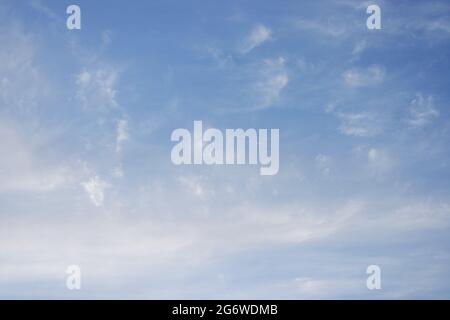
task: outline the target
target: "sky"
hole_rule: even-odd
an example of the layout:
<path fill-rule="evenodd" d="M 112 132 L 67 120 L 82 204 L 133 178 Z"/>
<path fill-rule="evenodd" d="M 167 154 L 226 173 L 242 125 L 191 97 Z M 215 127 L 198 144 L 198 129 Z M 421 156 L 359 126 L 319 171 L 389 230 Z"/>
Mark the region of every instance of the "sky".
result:
<path fill-rule="evenodd" d="M 0 299 L 450 299 L 450 90 L 450 5 L 449 1 L 328 1 L 135 1 L 111 0 L 86 1 L 0 0 Z M 259 166 L 173 165 L 171 133 L 178 128 L 192 129 L 197 119 L 207 128 L 280 129 L 280 166 L 277 175 L 260 176 Z M 68 30 L 66 8 L 74 3 L 81 8 L 81 30 Z M 366 8 L 373 3 L 381 8 L 381 30 L 368 30 Z M 81 291 L 66 288 L 67 268 L 73 264 L 81 268 Z M 381 290 L 369 290 L 366 285 L 369 265 L 380 266 Z"/>

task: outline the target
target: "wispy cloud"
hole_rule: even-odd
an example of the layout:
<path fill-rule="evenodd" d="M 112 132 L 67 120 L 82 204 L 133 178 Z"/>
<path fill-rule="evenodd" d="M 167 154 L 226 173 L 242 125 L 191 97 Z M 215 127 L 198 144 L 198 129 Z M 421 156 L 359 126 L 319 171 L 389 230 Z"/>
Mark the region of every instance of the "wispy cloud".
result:
<path fill-rule="evenodd" d="M 322 35 L 330 37 L 336 38 L 348 35 L 348 29 L 341 24 L 335 23 L 331 23 L 330 21 L 326 21 L 312 20 L 302 18 L 297 20 L 296 20 L 294 24 L 297 28 L 306 32 L 311 32 Z"/>
<path fill-rule="evenodd" d="M 421 94 L 417 94 L 416 98 L 412 100 L 410 106 L 409 110 L 410 116 L 409 114 L 408 122 L 412 128 L 418 128 L 426 126 L 432 123 L 433 120 L 439 116 L 439 112 L 434 105 L 434 100 L 432 96 L 425 97 Z"/>
<path fill-rule="evenodd" d="M 330 174 L 331 168 L 332 158 L 329 156 L 322 154 L 318 154 L 315 159 L 317 168 L 318 168 L 323 175 L 327 176 Z"/>
<path fill-rule="evenodd" d="M 180 186 L 188 192 L 195 197 L 200 199 L 204 199 L 214 194 L 214 189 L 209 186 L 208 185 L 205 177 L 192 175 L 193 176 L 182 176 L 178 178 L 178 182 Z"/>
<path fill-rule="evenodd" d="M 76 76 L 77 94 L 78 99 L 81 101 L 84 108 L 90 110 L 109 110 L 118 106 L 116 98 L 117 91 L 116 87 L 118 78 L 118 73 L 113 69 L 107 68 L 109 69 L 97 69 L 91 70 L 85 69 Z"/>
<path fill-rule="evenodd" d="M 31 0 L 30 3 L 30 5 L 31 7 L 39 12 L 44 14 L 50 18 L 56 20 L 61 20 L 55 12 L 54 10 L 53 10 L 42 2 L 41 0 Z"/>
<path fill-rule="evenodd" d="M 368 43 L 366 39 L 356 42 L 352 51 L 352 59 L 355 60 L 359 59 L 361 54 L 367 49 L 368 45 Z"/>
<path fill-rule="evenodd" d="M 216 47 L 212 46 L 208 46 L 206 49 L 207 53 L 216 61 L 219 66 L 219 67 L 223 67 L 232 62 L 233 58 L 231 54 L 226 53 L 222 50 Z"/>
<path fill-rule="evenodd" d="M 81 183 L 82 187 L 83 187 L 92 203 L 97 207 L 99 207 L 103 206 L 103 204 L 105 197 L 105 190 L 111 186 L 106 182 L 101 179 L 97 176 L 94 176 L 87 181 Z"/>
<path fill-rule="evenodd" d="M 32 35 L 28 34 L 15 24 L 8 28 L 0 30 L 0 42 L 3 44 L 0 48 L 0 105 L 4 110 L 8 110 L 27 115 L 33 113 L 44 98 L 50 94 L 50 85 L 35 60 L 36 50 L 36 45 L 35 40 Z"/>
<path fill-rule="evenodd" d="M 353 68 L 348 70 L 344 72 L 342 76 L 344 80 L 344 83 L 350 87 L 358 87 L 373 86 L 382 83 L 384 79 L 385 75 L 385 70 L 382 66 L 378 65 L 372 65 L 364 69 L 358 68 Z"/>
<path fill-rule="evenodd" d="M 241 42 L 239 51 L 243 54 L 249 53 L 249 52 L 271 39 L 272 31 L 268 28 L 265 26 L 260 24 L 254 27 L 248 36 Z"/>
<path fill-rule="evenodd" d="M 45 192 L 54 190 L 60 187 L 70 185 L 73 178 L 73 171 L 67 166 L 55 164 L 49 165 L 44 157 L 37 155 L 37 147 L 27 140 L 24 134 L 11 122 L 0 119 L 0 136 L 3 142 L 0 147 L 0 192 Z"/>
<path fill-rule="evenodd" d="M 283 57 L 279 57 L 276 59 L 267 59 L 263 62 L 262 67 L 259 72 L 259 79 L 254 86 L 254 91 L 257 96 L 257 108 L 267 108 L 277 101 L 282 91 L 289 83 L 289 77 L 285 65 L 286 61 Z"/>
<path fill-rule="evenodd" d="M 382 128 L 382 124 L 381 123 L 374 114 L 365 111 L 357 112 L 345 112 L 339 111 L 332 103 L 325 108 L 325 113 L 334 115 L 340 121 L 339 130 L 342 134 L 350 136 L 361 137 L 371 137 L 376 135 L 380 133 Z"/>
<path fill-rule="evenodd" d="M 117 122 L 117 127 L 116 146 L 116 151 L 119 155 L 122 151 L 122 147 L 124 142 L 126 142 L 129 138 L 128 125 L 128 121 L 123 119 L 122 119 Z"/>

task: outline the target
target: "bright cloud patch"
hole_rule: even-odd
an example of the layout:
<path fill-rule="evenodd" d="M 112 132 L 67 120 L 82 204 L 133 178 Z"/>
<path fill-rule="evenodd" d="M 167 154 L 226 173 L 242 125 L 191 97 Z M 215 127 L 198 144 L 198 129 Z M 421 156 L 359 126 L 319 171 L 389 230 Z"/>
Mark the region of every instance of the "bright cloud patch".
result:
<path fill-rule="evenodd" d="M 350 136 L 361 137 L 371 137 L 377 135 L 381 130 L 381 124 L 374 115 L 366 112 L 356 113 L 341 112 L 332 110 L 333 107 L 327 107 L 327 113 L 333 113 L 341 121 L 340 125 L 338 129 L 342 134 Z"/>
<path fill-rule="evenodd" d="M 243 41 L 241 45 L 240 51 L 244 54 L 248 53 L 254 49 L 270 39 L 272 34 L 271 30 L 263 25 L 259 25 L 255 27 L 254 27 L 252 31 L 250 33 Z"/>
<path fill-rule="evenodd" d="M 289 81 L 289 77 L 286 70 L 285 66 L 286 60 L 282 57 L 275 59 L 268 59 L 264 61 L 262 67 L 260 71 L 260 78 L 257 82 L 254 87 L 255 92 L 257 96 L 259 107 L 263 108 L 268 107 L 275 103 L 278 99 L 282 90 L 288 85 Z"/>
<path fill-rule="evenodd" d="M 109 184 L 102 180 L 97 176 L 92 177 L 89 181 L 81 183 L 81 184 L 89 197 L 89 198 L 94 205 L 100 208 L 103 204 L 105 196 L 104 197 L 104 192 L 109 186 Z"/>
<path fill-rule="evenodd" d="M 378 65 L 373 65 L 365 69 L 355 68 L 348 70 L 343 73 L 343 77 L 345 84 L 351 87 L 360 87 L 371 86 L 379 84 L 384 81 L 385 73 L 384 68 Z"/>
<path fill-rule="evenodd" d="M 432 96 L 425 97 L 421 94 L 417 94 L 416 98 L 412 100 L 409 111 L 410 115 L 408 122 L 411 126 L 417 128 L 426 126 L 432 123 L 433 120 L 439 116 L 439 112 L 434 105 L 434 100 Z"/>
<path fill-rule="evenodd" d="M 118 105 L 116 98 L 117 73 L 113 70 L 101 69 L 96 70 L 85 70 L 78 74 L 76 78 L 77 90 L 77 96 L 82 103 L 85 109 L 96 110 L 106 110 L 117 107 Z"/>

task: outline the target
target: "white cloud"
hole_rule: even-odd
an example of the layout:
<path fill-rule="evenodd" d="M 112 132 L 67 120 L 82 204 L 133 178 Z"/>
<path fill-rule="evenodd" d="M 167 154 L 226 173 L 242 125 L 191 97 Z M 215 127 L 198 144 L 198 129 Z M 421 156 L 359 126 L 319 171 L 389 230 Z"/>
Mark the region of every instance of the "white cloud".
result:
<path fill-rule="evenodd" d="M 60 283 L 61 277 L 66 276 L 65 271 L 68 265 L 75 263 L 80 265 L 86 276 L 92 277 L 91 288 L 95 290 L 96 284 L 100 284 L 104 281 L 110 281 L 111 277 L 123 277 L 119 284 L 130 275 L 130 271 L 145 274 L 144 270 L 149 268 L 158 274 L 163 270 L 177 265 L 176 260 L 183 256 L 183 249 L 191 245 L 191 234 L 182 228 L 164 229 L 165 225 L 161 224 L 155 224 L 148 220 L 136 223 L 122 217 L 107 218 L 90 215 L 75 216 L 66 210 L 63 214 L 53 216 L 51 220 L 35 219 L 31 217 L 27 219 L 30 223 L 24 224 L 22 218 L 10 217 L 5 217 L 0 227 L 0 254 L 2 261 L 0 268 L 0 295 L 4 294 L 5 284 L 19 282 L 23 283 L 45 281 Z M 61 286 L 61 290 L 56 295 L 64 294 L 65 286 Z M 26 294 L 31 296 L 37 291 L 27 290 Z M 123 295 L 119 289 L 115 294 Z M 158 270 L 157 266 L 165 268 Z M 122 292 L 126 296 L 130 293 Z M 194 256 L 193 251 L 188 252 Z"/>
<path fill-rule="evenodd" d="M 279 97 L 282 90 L 288 85 L 289 79 L 285 66 L 285 59 L 282 57 L 275 59 L 266 59 L 263 63 L 263 65 L 260 71 L 259 79 L 254 86 L 254 91 L 257 96 L 257 100 L 258 108 L 264 108 L 269 107 L 278 100 Z"/>
<path fill-rule="evenodd" d="M 271 30 L 263 25 L 257 25 L 257 26 L 253 28 L 249 35 L 242 41 L 240 48 L 240 53 L 244 54 L 248 53 L 254 49 L 270 39 L 271 39 L 271 34 L 272 34 Z"/>
<path fill-rule="evenodd" d="M 35 60 L 36 48 L 35 40 L 31 35 L 26 33 L 17 26 L 14 25 L 9 28 L 3 28 L 0 32 L 0 70 L 0 107 L 4 110 L 8 110 L 18 114 L 22 114 L 29 115 L 33 113 L 39 104 L 51 91 L 47 80 L 44 76 Z"/>
<path fill-rule="evenodd" d="M 312 274 L 313 276 L 302 276 L 289 281 L 285 281 L 279 284 L 284 290 L 291 293 L 289 294 L 297 299 L 331 299 L 337 296 L 344 297 L 353 294 L 364 294 L 364 291 L 369 291 L 361 283 L 361 279 L 358 275 L 359 271 L 357 266 L 359 262 L 353 261 L 349 261 L 349 265 L 346 267 L 346 271 L 340 269 L 341 275 L 337 277 L 335 272 L 330 273 L 325 265 L 324 269 L 328 271 L 328 272 L 324 272 L 318 268 L 313 271 L 308 271 L 308 275 Z M 349 266 L 352 262 L 355 266 Z"/>
<path fill-rule="evenodd" d="M 311 295 L 318 295 L 328 288 L 330 288 L 330 284 L 326 281 L 322 280 L 316 280 L 311 278 L 305 277 L 307 278 L 304 277 L 300 278 L 296 278 L 295 281 L 295 286 L 302 294 Z"/>
<path fill-rule="evenodd" d="M 332 160 L 330 156 L 325 155 L 321 154 L 318 154 L 315 159 L 317 168 L 320 170 L 323 175 L 328 176 L 330 173 L 330 168 Z"/>
<path fill-rule="evenodd" d="M 411 127 L 417 128 L 426 126 L 432 123 L 433 120 L 439 116 L 439 112 L 434 105 L 434 100 L 432 96 L 425 97 L 421 94 L 417 94 L 416 98 L 411 101 L 409 112 L 410 112 L 410 116 L 408 122 Z"/>
<path fill-rule="evenodd" d="M 339 112 L 335 114 L 341 121 L 339 128 L 340 132 L 346 135 L 360 137 L 369 137 L 377 135 L 381 131 L 380 126 L 378 122 L 373 115 L 366 113 L 345 113 Z"/>
<path fill-rule="evenodd" d="M 133 201 L 122 212 L 112 210 L 115 214 L 101 217 L 89 214 L 89 210 L 71 215 L 70 209 L 63 215 L 44 222 L 37 219 L 26 226 L 18 217 L 10 216 L 5 224 L 0 224 L 0 241 L 3 245 L 0 254 L 4 260 L 0 269 L 0 283 L 41 279 L 52 281 L 64 275 L 66 263 L 80 263 L 93 282 L 93 290 L 99 297 L 109 295 L 104 289 L 104 283 L 116 284 L 110 282 L 111 276 L 120 277 L 121 281 L 117 285 L 129 283 L 138 277 L 146 277 L 146 282 L 159 278 L 168 272 L 186 279 L 198 279 L 200 273 L 204 276 L 217 275 L 220 267 L 213 261 L 238 261 L 242 254 L 272 248 L 300 247 L 308 252 L 311 243 L 324 243 L 350 239 L 360 232 L 369 235 L 357 240 L 369 242 L 373 233 L 385 239 L 387 234 L 398 240 L 398 230 L 417 230 L 438 226 L 445 220 L 448 226 L 449 208 L 431 204 L 416 206 L 416 202 L 402 199 L 371 218 L 369 209 L 379 206 L 379 200 L 375 198 L 371 201 L 352 199 L 333 205 L 305 205 L 303 201 L 267 205 L 245 193 L 246 202 L 235 202 L 238 196 L 234 194 L 230 203 L 223 203 L 224 196 L 222 192 L 208 193 L 224 183 L 219 178 L 215 186 L 213 177 L 206 181 L 203 177 L 189 176 L 182 182 L 183 192 L 169 184 L 166 176 L 158 188 L 146 190 L 142 197 L 148 200 L 147 205 L 140 207 Z M 295 290 L 289 297 L 299 294 L 304 297 L 320 297 L 354 293 L 355 288 L 348 289 L 344 282 L 348 280 L 348 273 L 338 279 L 309 271 L 317 267 L 314 261 L 305 265 L 305 270 L 298 271 L 297 280 L 290 280 Z M 147 289 L 146 293 L 156 298 L 186 294 L 187 283 L 175 289 L 171 287 L 166 291 Z M 109 290 L 114 297 L 131 297 L 143 289 L 135 282 L 128 291 Z M 333 257 L 321 255 L 319 259 L 325 265 L 324 270 L 342 267 Z M 365 261 L 361 261 L 361 255 L 356 255 L 354 262 L 364 278 Z M 215 295 L 223 297 L 225 293 L 209 286 L 203 290 L 216 290 Z M 211 292 L 200 290 L 196 292 L 204 297 L 211 297 Z M 205 209 L 211 214 L 207 216 L 193 214 Z M 242 182 L 238 179 L 234 187 L 242 192 Z M 237 274 L 228 271 L 230 283 Z M 251 284 L 267 289 L 267 283 Z M 337 259 L 342 259 L 342 252 L 337 252 Z M 257 296 L 256 292 L 247 294 L 252 297 Z M 165 207 L 158 207 L 159 200 Z M 198 197 L 206 200 L 199 202 Z M 331 294 L 326 290 L 334 289 Z M 339 288 L 346 288 L 338 293 Z"/>
<path fill-rule="evenodd" d="M 163 212 L 154 211 L 158 209 L 154 206 L 142 208 L 140 213 L 133 210 L 135 216 L 131 220 L 129 212 L 99 217 L 91 214 L 89 208 L 84 213 L 72 212 L 70 208 L 61 215 L 57 215 L 48 221 L 26 219 L 29 223 L 24 225 L 21 219 L 14 216 L 7 217 L 0 226 L 0 235 L 2 263 L 0 270 L 0 284 L 9 281 L 34 281 L 38 279 L 52 281 L 64 275 L 67 264 L 79 263 L 97 285 L 93 287 L 94 291 L 101 292 L 103 283 L 110 281 L 112 275 L 121 278 L 120 284 L 136 277 L 146 275 L 147 280 L 160 277 L 170 271 L 181 276 L 191 276 L 208 267 L 211 260 L 221 259 L 257 248 L 265 248 L 268 244 L 299 243 L 323 238 L 335 233 L 348 223 L 361 208 L 356 203 L 350 203 L 332 213 L 309 210 L 297 204 L 267 208 L 260 206 L 239 206 L 232 208 L 221 208 L 214 199 L 208 204 L 213 213 L 206 220 L 204 216 L 188 214 L 190 209 L 196 212 L 206 203 L 199 204 L 196 200 L 188 202 L 172 201 L 179 191 L 172 192 L 168 188 L 169 194 L 164 195 L 164 202 L 171 201 Z M 129 291 L 114 291 L 114 296 L 129 296 L 136 293 L 137 287 Z M 156 297 L 162 297 L 162 293 L 155 291 Z M 181 265 L 176 262 L 181 260 L 186 261 Z M 155 197 L 153 193 L 146 198 Z"/>
<path fill-rule="evenodd" d="M 446 20 L 440 19 L 438 20 L 431 21 L 425 25 L 426 29 L 427 29 L 430 31 L 439 31 L 444 32 L 450 35 L 450 23 Z"/>
<path fill-rule="evenodd" d="M 394 210 L 391 214 L 386 217 L 386 225 L 390 221 L 394 224 L 396 224 L 398 228 L 407 230 L 433 228 L 444 228 L 448 226 L 450 222 L 450 205 L 445 203 L 433 203 L 429 201 L 417 201 L 417 200 L 412 203 L 406 204 Z"/>
<path fill-rule="evenodd" d="M 226 243 L 220 244 L 224 249 L 234 251 L 239 247 L 244 250 L 269 244 L 298 243 L 304 243 L 326 238 L 336 234 L 364 209 L 364 203 L 356 200 L 349 200 L 343 205 L 335 209 L 331 212 L 326 212 L 318 208 L 308 208 L 297 203 L 293 203 L 272 207 L 265 208 L 260 206 L 246 205 L 237 208 L 222 215 L 217 223 L 211 226 L 214 235 L 223 235 L 223 239 L 231 239 Z M 217 245 L 223 242 L 222 239 Z"/>
<path fill-rule="evenodd" d="M 78 99 L 82 102 L 84 108 L 92 110 L 107 110 L 118 106 L 116 99 L 117 90 L 116 88 L 118 77 L 118 75 L 116 71 L 112 69 L 103 69 L 89 70 L 85 69 L 76 76 L 77 94 Z"/>
<path fill-rule="evenodd" d="M 429 199 L 425 200 L 415 197 L 403 197 L 392 202 L 392 198 L 388 197 L 383 199 L 386 201 L 386 206 L 381 212 L 377 209 L 373 212 L 368 211 L 363 215 L 353 221 L 352 229 L 358 228 L 363 234 L 368 230 L 377 230 L 378 238 L 372 240 L 377 241 L 379 238 L 389 242 L 392 239 L 401 239 L 399 232 L 405 232 L 418 231 L 448 228 L 450 223 L 450 204 L 447 202 L 437 201 Z M 371 201 L 376 209 L 375 203 L 380 199 L 375 198 Z M 373 161 L 379 161 L 379 155 L 377 154 Z M 387 167 L 384 163 L 381 167 Z M 347 231 L 343 230 L 344 234 Z"/>
<path fill-rule="evenodd" d="M 122 178 L 124 175 L 123 167 L 122 163 L 119 163 L 112 171 L 112 173 L 111 171 L 113 177 L 118 178 Z"/>
<path fill-rule="evenodd" d="M 109 186 L 109 184 L 102 180 L 97 176 L 93 176 L 95 177 L 90 178 L 90 180 L 86 182 L 82 182 L 81 184 L 92 202 L 96 207 L 100 207 L 103 206 L 104 198 L 104 192 Z"/>
<path fill-rule="evenodd" d="M 324 109 L 324 112 L 328 114 L 334 113 L 333 112 L 336 110 L 336 106 L 334 104 L 330 103 L 331 104 L 326 105 Z"/>
<path fill-rule="evenodd" d="M 352 59 L 354 60 L 359 59 L 359 56 L 367 49 L 368 45 L 367 41 L 365 40 L 360 40 L 362 41 L 358 41 L 354 46 L 352 52 Z"/>
<path fill-rule="evenodd" d="M 323 35 L 331 37 L 340 37 L 344 36 L 348 34 L 348 29 L 337 23 L 330 23 L 330 21 L 318 21 L 303 19 L 298 19 L 295 23 L 295 25 L 298 29 L 303 30 L 309 33 L 312 32 Z"/>
<path fill-rule="evenodd" d="M 117 126 L 116 148 L 116 152 L 120 154 L 122 150 L 122 146 L 124 142 L 125 142 L 129 139 L 128 126 L 128 121 L 123 119 L 118 121 Z"/>
<path fill-rule="evenodd" d="M 0 135 L 2 142 L 0 146 L 0 191 L 29 192 L 43 192 L 55 190 L 56 188 L 69 184 L 73 178 L 71 172 L 68 167 L 55 164 L 41 156 L 36 155 L 38 147 L 34 146 L 13 123 L 0 119 Z M 40 144 L 39 148 L 44 147 Z"/>
<path fill-rule="evenodd" d="M 47 6 L 40 0 L 33 0 L 30 2 L 30 6 L 34 9 L 43 14 L 54 20 L 61 20 L 57 14 L 51 9 Z"/>
<path fill-rule="evenodd" d="M 383 82 L 385 75 L 385 71 L 383 67 L 379 65 L 372 65 L 365 69 L 354 68 L 346 71 L 342 74 L 345 84 L 351 87 L 358 87 L 371 86 L 379 84 Z"/>
<path fill-rule="evenodd" d="M 216 61 L 219 67 L 223 67 L 233 61 L 233 59 L 232 55 L 224 53 L 221 49 L 220 49 L 216 47 L 210 46 L 206 48 L 206 52 L 211 56 L 214 61 Z"/>
<path fill-rule="evenodd" d="M 215 193 L 212 187 L 207 185 L 204 177 L 200 176 L 183 176 L 178 178 L 178 181 L 182 189 L 184 189 L 192 195 L 198 198 L 204 199 L 211 195 Z"/>

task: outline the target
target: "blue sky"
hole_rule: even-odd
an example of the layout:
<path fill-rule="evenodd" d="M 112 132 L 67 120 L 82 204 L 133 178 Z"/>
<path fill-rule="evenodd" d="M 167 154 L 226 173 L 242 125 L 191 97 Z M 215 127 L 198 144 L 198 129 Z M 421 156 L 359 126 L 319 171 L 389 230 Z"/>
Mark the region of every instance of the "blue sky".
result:
<path fill-rule="evenodd" d="M 0 1 L 0 287 L 0 298 L 215 298 L 344 299 L 449 298 L 450 146 L 449 82 L 450 6 L 447 1 L 228 1 L 216 2 L 194 1 Z M 276 176 L 260 176 L 258 166 L 174 166 L 170 159 L 172 131 L 177 128 L 192 129 L 194 120 L 202 120 L 206 128 L 280 128 L 280 170 Z M 75 264 L 82 268 L 82 291 L 66 290 L 66 267 Z M 66 29 L 66 7 L 72 3 L 81 6 L 82 30 Z M 382 290 L 366 289 L 366 267 L 375 264 L 382 269 Z M 382 30 L 368 30 L 366 8 L 371 3 L 381 7 Z"/>

